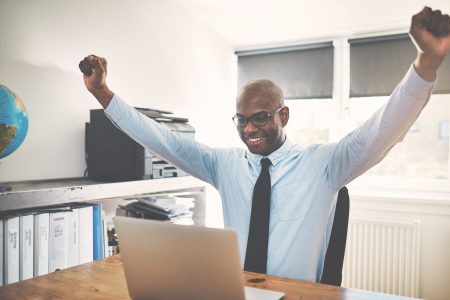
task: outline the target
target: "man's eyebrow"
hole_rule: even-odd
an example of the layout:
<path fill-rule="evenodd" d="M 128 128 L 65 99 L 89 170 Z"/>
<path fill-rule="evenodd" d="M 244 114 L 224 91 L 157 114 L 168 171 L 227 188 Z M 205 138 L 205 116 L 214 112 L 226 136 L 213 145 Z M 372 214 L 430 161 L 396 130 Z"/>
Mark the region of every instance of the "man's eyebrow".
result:
<path fill-rule="evenodd" d="M 252 116 L 261 114 L 265 114 L 269 113 L 269 111 L 263 110 L 258 112 L 257 112 L 249 116 Z M 243 114 L 237 113 L 235 114 L 239 116 L 243 116 L 245 117 Z"/>
<path fill-rule="evenodd" d="M 263 110 L 263 111 L 258 112 L 252 115 L 262 114 L 265 113 L 266 114 L 270 112 L 268 111 Z"/>

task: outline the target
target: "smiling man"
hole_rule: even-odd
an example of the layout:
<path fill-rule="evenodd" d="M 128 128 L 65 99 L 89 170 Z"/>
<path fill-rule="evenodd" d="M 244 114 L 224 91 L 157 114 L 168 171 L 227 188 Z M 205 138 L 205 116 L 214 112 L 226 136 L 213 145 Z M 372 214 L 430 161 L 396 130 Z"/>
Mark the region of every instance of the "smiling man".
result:
<path fill-rule="evenodd" d="M 380 161 L 396 143 L 401 141 L 428 101 L 434 87 L 438 69 L 450 48 L 450 17 L 425 7 L 421 12 L 412 18 L 410 34 L 417 48 L 417 58 L 392 94 L 389 100 L 362 125 L 336 143 L 321 145 L 313 145 L 303 148 L 295 144 L 286 136 L 284 129 L 289 119 L 289 108 L 284 106 L 283 92 L 274 83 L 267 80 L 259 80 L 248 83 L 239 93 L 236 104 L 236 114 L 233 118 L 239 134 L 248 149 L 232 148 L 212 148 L 176 134 L 136 111 L 110 90 L 106 84 L 107 63 L 105 59 L 92 55 L 85 58 L 83 63 L 89 66 L 84 72 L 84 81 L 87 88 L 105 108 L 105 112 L 115 125 L 141 144 L 179 168 L 217 188 L 221 196 L 225 226 L 237 232 L 242 262 L 245 270 L 313 281 L 320 281 L 333 220 L 337 194 L 342 187 Z"/>
<path fill-rule="evenodd" d="M 281 147 L 285 140 L 284 127 L 287 123 L 289 118 L 289 108 L 284 106 L 284 98 L 282 90 L 272 82 L 268 80 L 257 80 L 249 83 L 243 88 L 237 98 L 236 105 L 236 114 L 233 119 L 241 139 L 247 146 L 250 152 L 267 156 Z M 275 114 L 279 114 L 279 118 L 272 118 Z"/>

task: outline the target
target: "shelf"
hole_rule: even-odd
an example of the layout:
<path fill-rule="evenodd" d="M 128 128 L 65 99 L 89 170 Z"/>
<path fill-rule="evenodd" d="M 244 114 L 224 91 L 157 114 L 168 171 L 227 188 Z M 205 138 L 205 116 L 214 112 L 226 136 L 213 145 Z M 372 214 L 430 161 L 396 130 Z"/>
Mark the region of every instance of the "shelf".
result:
<path fill-rule="evenodd" d="M 178 177 L 109 183 L 91 181 L 84 178 L 61 179 L 37 181 L 27 181 L 2 183 L 11 187 L 11 191 L 0 193 L 0 211 L 4 211 L 60 204 L 72 202 L 79 202 L 135 195 L 151 193 L 170 192 L 197 189 L 203 193 L 205 188 L 205 183 L 190 176 Z"/>

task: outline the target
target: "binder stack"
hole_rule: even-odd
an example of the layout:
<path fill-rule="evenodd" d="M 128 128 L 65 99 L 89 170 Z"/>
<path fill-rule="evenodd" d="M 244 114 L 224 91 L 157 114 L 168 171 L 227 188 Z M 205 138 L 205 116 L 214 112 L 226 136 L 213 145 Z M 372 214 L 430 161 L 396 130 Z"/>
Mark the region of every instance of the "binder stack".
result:
<path fill-rule="evenodd" d="M 98 259 L 114 254 L 109 248 L 105 216 L 101 204 L 85 203 L 71 203 L 65 205 L 10 211 L 0 214 L 0 286 L 17 282 Z"/>

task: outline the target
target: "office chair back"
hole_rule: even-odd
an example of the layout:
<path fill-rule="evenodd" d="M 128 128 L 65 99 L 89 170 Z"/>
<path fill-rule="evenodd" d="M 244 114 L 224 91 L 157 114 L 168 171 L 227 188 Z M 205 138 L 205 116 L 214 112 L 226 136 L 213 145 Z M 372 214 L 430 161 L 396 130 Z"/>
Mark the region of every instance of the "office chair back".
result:
<path fill-rule="evenodd" d="M 337 200 L 334 219 L 328 247 L 325 259 L 323 272 L 320 283 L 328 284 L 337 286 L 341 286 L 342 280 L 342 271 L 345 252 L 349 215 L 349 197 L 348 190 L 345 186 L 340 189 Z"/>

